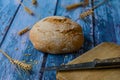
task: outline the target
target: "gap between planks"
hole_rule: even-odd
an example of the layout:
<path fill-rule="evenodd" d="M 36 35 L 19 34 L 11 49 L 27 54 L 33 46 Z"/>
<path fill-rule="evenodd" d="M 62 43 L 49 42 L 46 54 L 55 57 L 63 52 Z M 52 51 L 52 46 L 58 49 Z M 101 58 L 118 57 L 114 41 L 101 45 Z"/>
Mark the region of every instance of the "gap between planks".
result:
<path fill-rule="evenodd" d="M 1 40 L 0 47 L 1 47 L 3 42 L 4 42 L 6 36 L 12 24 L 13 23 L 17 13 L 20 8 L 21 4 L 19 4 L 16 10 L 10 23 L 8 26 L 8 27 L 4 36 L 3 37 L 2 42 Z M 23 0 L 20 1 L 22 2 Z"/>

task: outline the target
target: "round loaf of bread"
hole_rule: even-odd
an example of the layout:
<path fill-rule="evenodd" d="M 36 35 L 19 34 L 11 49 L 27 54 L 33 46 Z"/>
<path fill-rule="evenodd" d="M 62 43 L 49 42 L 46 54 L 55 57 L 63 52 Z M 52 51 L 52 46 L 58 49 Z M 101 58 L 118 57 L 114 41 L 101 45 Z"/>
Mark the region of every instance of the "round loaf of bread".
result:
<path fill-rule="evenodd" d="M 40 21 L 36 23 L 30 31 L 30 39 L 33 44 L 35 48 L 43 52 L 48 53 L 57 54 L 64 53 L 68 53 L 76 51 L 80 49 L 84 41 L 84 39 L 81 26 L 78 24 L 67 18 L 59 16 L 53 16 L 45 18 Z"/>

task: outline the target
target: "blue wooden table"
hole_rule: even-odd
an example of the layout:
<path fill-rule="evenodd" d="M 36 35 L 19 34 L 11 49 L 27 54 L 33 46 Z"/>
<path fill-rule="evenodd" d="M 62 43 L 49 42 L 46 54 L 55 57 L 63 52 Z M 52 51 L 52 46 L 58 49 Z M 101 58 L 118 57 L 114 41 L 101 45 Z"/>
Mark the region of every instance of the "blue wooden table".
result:
<path fill-rule="evenodd" d="M 37 64 L 33 64 L 33 69 L 31 74 L 27 74 L 26 72 L 21 71 L 21 74 L 24 80 L 56 80 L 56 71 L 49 71 L 49 72 L 40 70 L 43 67 L 52 66 L 64 64 L 72 60 L 80 55 L 85 52 L 89 50 L 102 42 L 113 42 L 119 44 L 120 44 L 120 0 L 110 0 L 106 3 L 98 8 L 94 10 L 94 12 L 93 16 L 90 16 L 85 19 L 87 20 L 75 20 L 79 18 L 80 13 L 81 13 L 89 9 L 103 0 L 89 0 L 90 4 L 86 7 L 82 7 L 69 11 L 68 12 L 65 8 L 66 6 L 72 4 L 77 3 L 84 0 L 37 0 L 39 5 L 35 6 L 31 5 L 31 0 L 21 0 L 24 4 L 32 10 L 35 14 L 36 15 L 32 16 L 25 12 L 23 8 L 17 1 L 18 0 L 0 0 L 0 48 L 9 54 L 12 58 L 17 59 L 21 61 L 25 61 L 28 63 L 37 61 Z M 66 54 L 60 55 L 55 55 L 43 53 L 35 49 L 29 39 L 29 32 L 21 36 L 20 37 L 17 33 L 21 30 L 28 26 L 32 25 L 36 22 L 48 16 L 54 16 L 52 15 L 63 16 L 70 18 L 74 21 L 81 25 L 84 33 L 85 41 L 83 46 L 80 50 L 75 53 Z M 11 64 L 6 57 L 1 54 L 0 55 L 0 80 L 22 80 L 17 72 Z M 25 54 L 32 54 L 29 56 L 25 56 Z"/>

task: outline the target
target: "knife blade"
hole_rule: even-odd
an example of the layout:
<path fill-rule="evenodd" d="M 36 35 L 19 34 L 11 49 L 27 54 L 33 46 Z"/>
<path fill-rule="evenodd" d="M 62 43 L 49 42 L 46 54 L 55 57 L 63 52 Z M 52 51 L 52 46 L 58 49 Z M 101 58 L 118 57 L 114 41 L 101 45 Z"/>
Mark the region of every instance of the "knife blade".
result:
<path fill-rule="evenodd" d="M 52 70 L 62 71 L 75 70 L 87 70 L 100 69 L 109 69 L 116 68 L 114 69 L 120 68 L 120 57 L 116 57 L 116 58 L 102 59 L 104 60 L 98 59 L 96 59 L 90 62 L 81 63 L 77 64 L 73 64 L 69 65 L 71 64 L 67 65 L 55 66 L 43 68 L 43 70 L 47 71 Z"/>

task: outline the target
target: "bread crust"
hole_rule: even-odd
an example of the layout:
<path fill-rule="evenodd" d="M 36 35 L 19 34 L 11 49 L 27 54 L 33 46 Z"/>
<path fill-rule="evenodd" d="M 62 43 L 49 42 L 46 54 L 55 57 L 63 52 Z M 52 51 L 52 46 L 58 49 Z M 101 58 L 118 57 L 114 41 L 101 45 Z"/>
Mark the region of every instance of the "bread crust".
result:
<path fill-rule="evenodd" d="M 78 24 L 67 18 L 58 16 L 53 16 L 45 18 L 40 21 L 36 23 L 30 31 L 30 39 L 33 44 L 35 48 L 43 52 L 48 53 L 57 54 L 64 53 L 68 53 L 73 52 L 79 50 L 82 45 L 84 41 L 84 39 L 81 26 Z"/>

